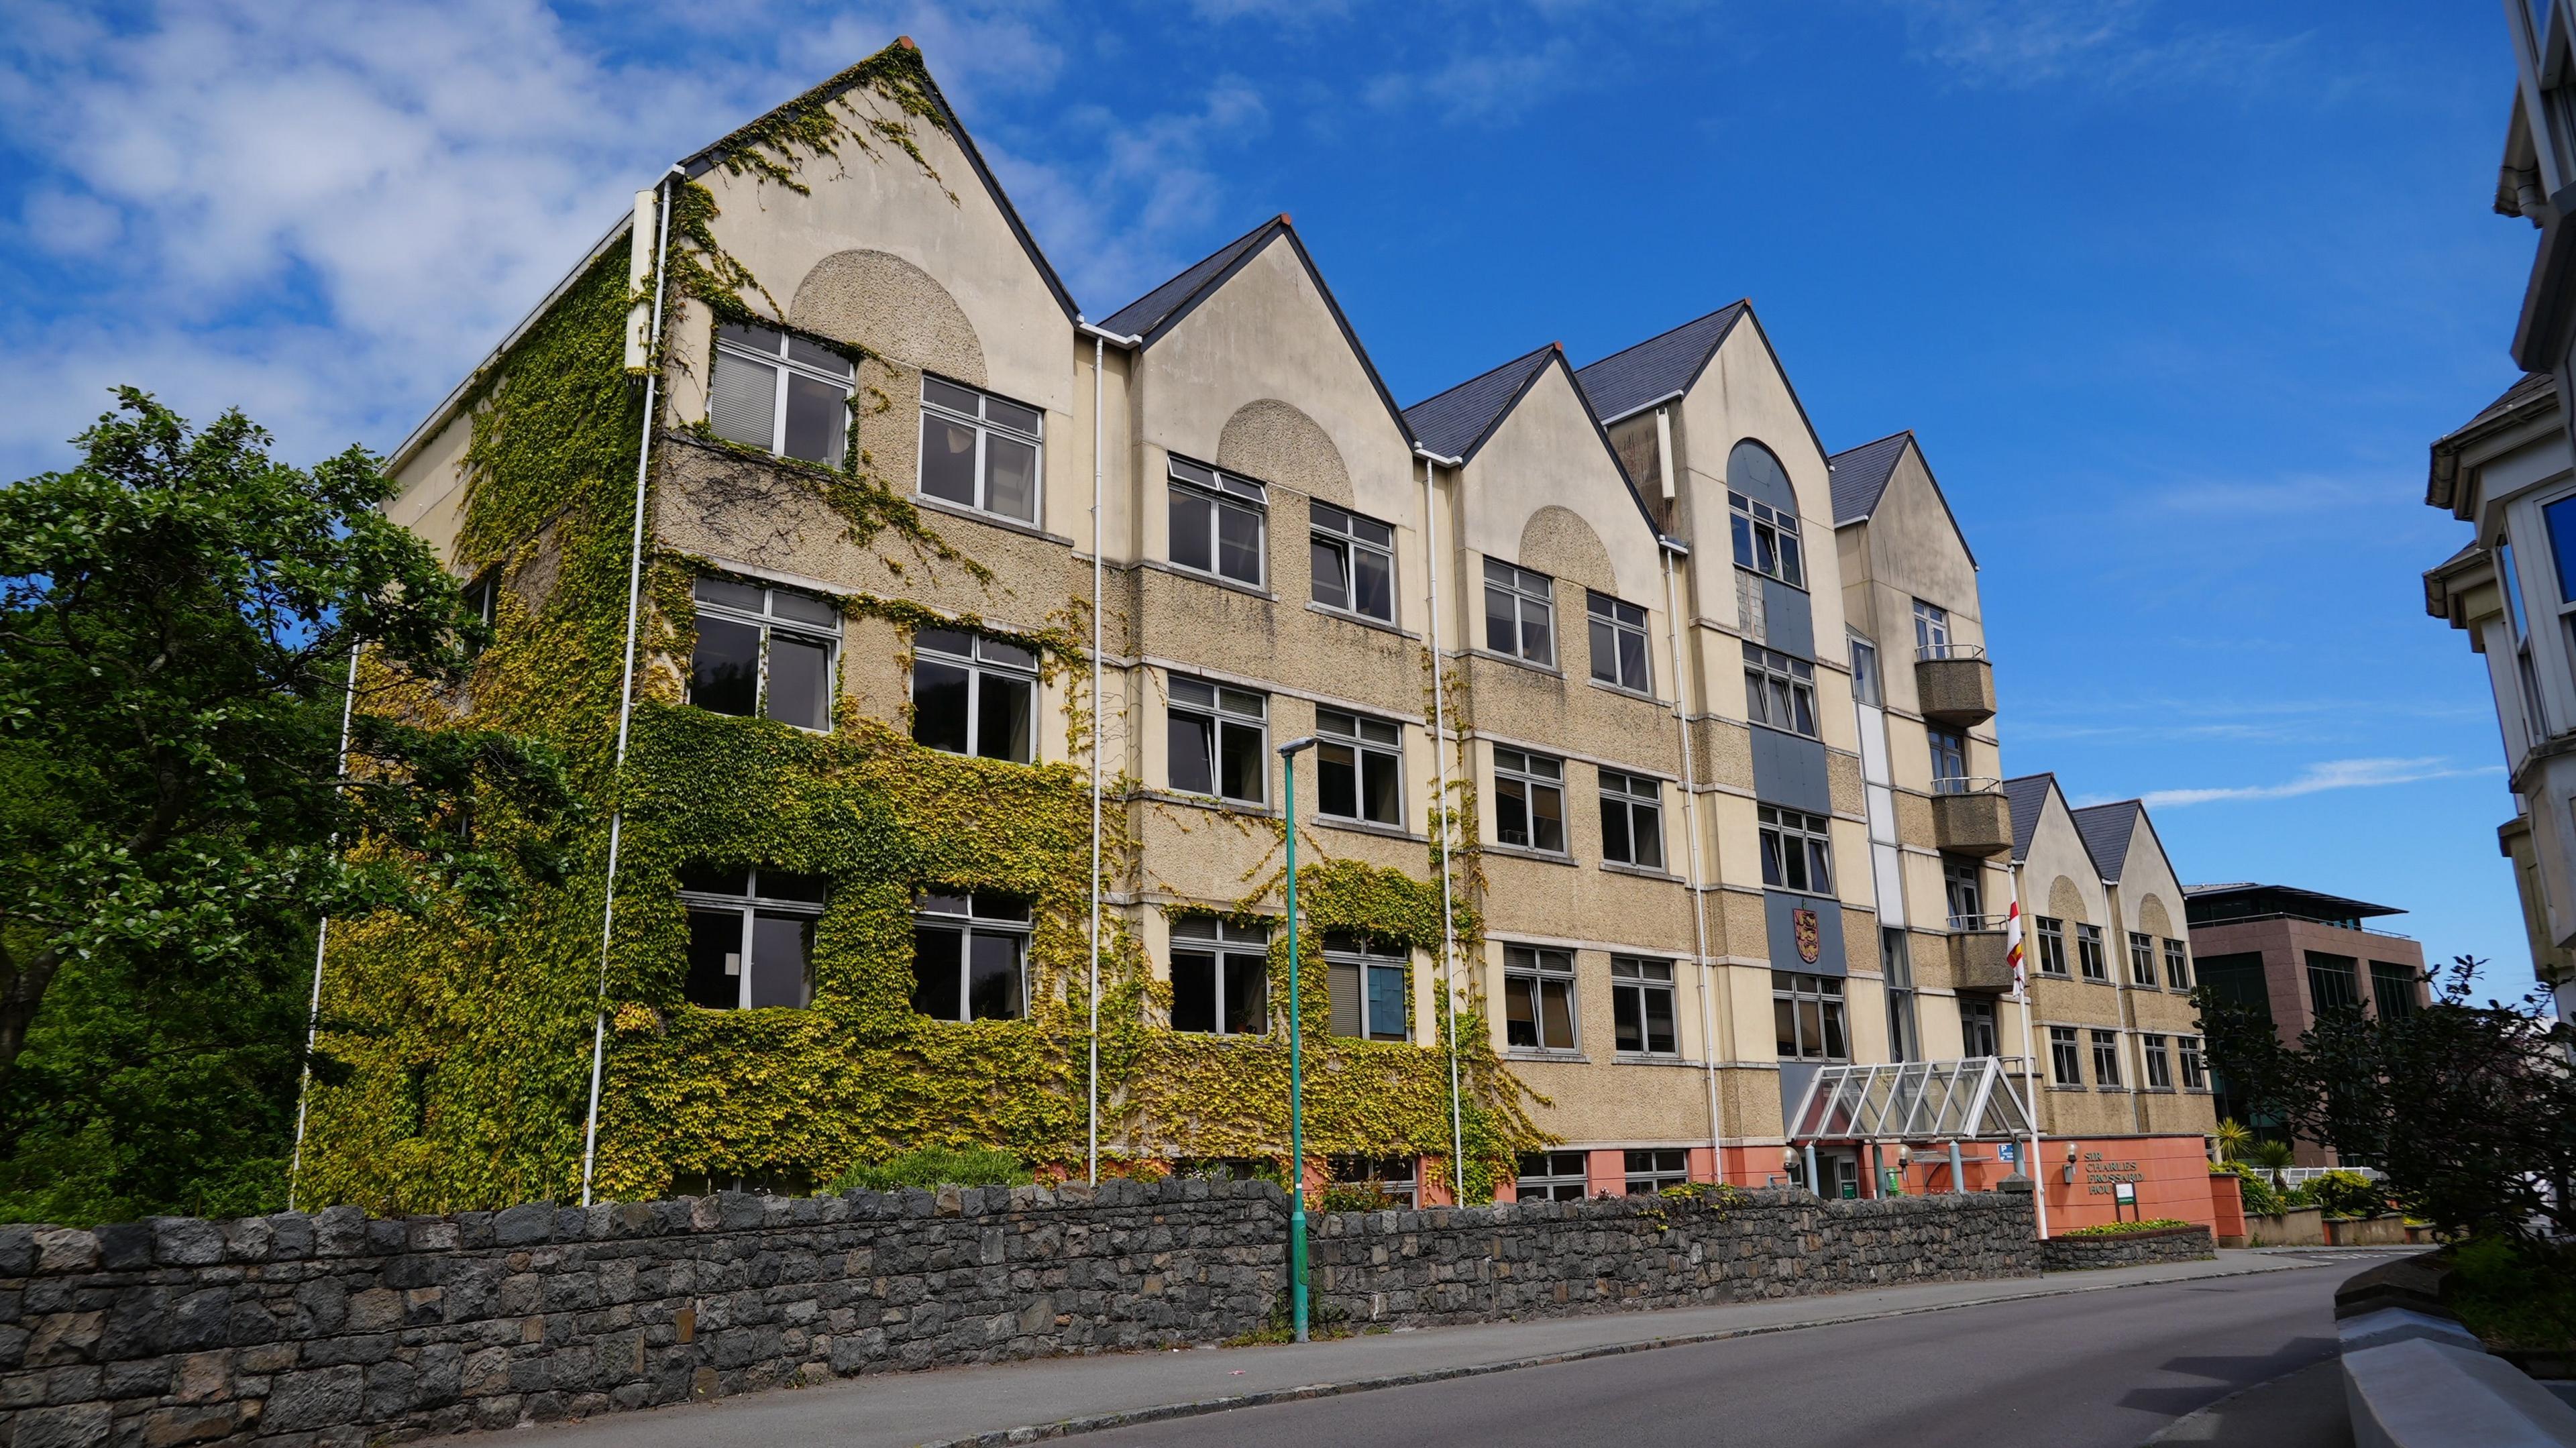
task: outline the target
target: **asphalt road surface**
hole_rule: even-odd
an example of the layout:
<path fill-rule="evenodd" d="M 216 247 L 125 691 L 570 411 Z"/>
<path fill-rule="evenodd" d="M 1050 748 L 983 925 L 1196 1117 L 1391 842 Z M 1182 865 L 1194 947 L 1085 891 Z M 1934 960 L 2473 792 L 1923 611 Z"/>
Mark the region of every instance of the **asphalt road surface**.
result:
<path fill-rule="evenodd" d="M 2011 1302 L 1794 1331 L 1196 1417 L 1083 1436 L 1090 1448 L 1225 1444 L 1244 1448 L 1460 1444 L 1483 1448 L 1562 1448 L 1571 1443 L 1614 1443 L 1626 1448 L 1728 1443 L 1777 1448 L 1946 1448 L 2132 1448 L 2182 1415 L 2335 1354 L 2331 1294 L 2357 1267 L 2344 1261 L 2318 1268 Z"/>

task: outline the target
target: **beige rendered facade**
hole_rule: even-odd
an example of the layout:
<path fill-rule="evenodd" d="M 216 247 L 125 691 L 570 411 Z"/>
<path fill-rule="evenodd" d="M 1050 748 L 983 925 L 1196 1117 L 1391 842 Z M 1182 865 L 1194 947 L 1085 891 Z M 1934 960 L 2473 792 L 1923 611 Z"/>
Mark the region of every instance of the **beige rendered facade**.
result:
<path fill-rule="evenodd" d="M 1470 959 L 1433 948 L 1336 962 L 1332 997 L 1304 1002 L 1306 1029 L 1399 1039 L 1433 1052 L 1450 1003 L 1478 1005 L 1553 1150 L 1524 1158 L 1521 1192 L 1645 1190 L 1682 1177 L 1761 1183 L 1789 1172 L 1783 1107 L 1824 1064 L 2022 1053 L 2002 935 L 2016 887 L 2075 891 L 2065 914 L 2126 936 L 2179 939 L 2180 896 L 2144 816 L 2099 871 L 2053 788 L 2023 851 L 2004 789 L 1974 561 L 1911 438 L 1829 459 L 1749 304 L 1738 302 L 1578 370 L 1551 344 L 1408 408 L 1398 408 L 1287 217 L 1270 220 L 1098 324 L 1084 321 L 945 107 L 912 127 L 922 157 L 805 167 L 800 190 L 724 164 L 698 167 L 713 239 L 755 279 L 741 303 L 777 329 L 726 332 L 707 304 L 676 297 L 665 316 L 648 550 L 724 581 L 794 600 L 900 599 L 912 612 L 845 616 L 829 652 L 833 709 L 987 758 L 1097 768 L 1112 835 L 1100 906 L 1153 962 L 1155 1030 L 1276 1035 L 1286 1005 L 1198 985 L 1219 920 L 1257 942 L 1276 913 L 1283 741 L 1320 738 L 1296 765 L 1300 862 L 1355 861 L 1424 878 L 1447 838 L 1452 908 L 1482 925 Z M 844 512 L 745 449 L 744 359 L 764 347 L 780 358 L 774 451 L 796 448 L 795 387 L 851 399 L 853 446 L 972 567 L 880 537 L 855 542 Z M 2121 1083 L 2039 1093 L 2049 1132 L 2196 1135 L 2210 1128 L 2206 1094 L 2148 1088 L 2134 1063 Z M 2188 1029 L 2188 1004 L 2161 983 L 2038 983 L 2038 1023 L 2117 1032 L 2127 1056 Z M 448 545 L 467 491 L 466 416 L 446 410 L 399 452 L 397 519 Z M 1096 576 L 1102 597 L 1097 707 L 1083 670 L 1030 671 L 1028 713 L 1009 716 L 1017 664 L 960 640 L 1085 627 Z M 646 622 L 642 687 L 690 703 L 716 698 L 706 638 Z M 799 371 L 800 338 L 865 352 L 845 376 L 830 357 Z M 864 86 L 834 101 L 862 118 L 905 119 Z M 1103 1150 L 1189 1156 L 1188 1140 L 1118 1139 Z M 1859 1153 L 1827 1148 L 1829 1190 L 1858 1175 Z M 953 657 L 957 729 L 930 680 Z"/>

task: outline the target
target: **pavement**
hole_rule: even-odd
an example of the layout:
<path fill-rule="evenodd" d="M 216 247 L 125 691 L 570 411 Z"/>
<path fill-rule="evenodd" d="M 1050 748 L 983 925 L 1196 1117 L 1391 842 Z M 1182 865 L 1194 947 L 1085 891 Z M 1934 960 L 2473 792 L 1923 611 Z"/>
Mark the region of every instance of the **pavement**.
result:
<path fill-rule="evenodd" d="M 469 1437 L 547 1448 L 713 1448 L 821 1441 L 857 1448 L 1024 1442 L 1072 1433 L 1100 1433 L 1099 1446 L 1191 1442 L 1266 1443 L 1475 1441 L 1490 1448 L 1615 1430 L 1624 1447 L 1706 1441 L 1712 1412 L 1732 1440 L 1784 1445 L 1877 1442 L 2127 1447 L 2236 1391 L 2333 1355 L 2332 1292 L 2350 1273 L 2399 1251 L 2296 1248 L 2222 1252 L 2218 1260 L 1896 1288 L 1729 1305 L 1382 1333 L 1308 1344 L 1073 1357 L 865 1378 Z M 1227 1412 L 1223 1432 L 1193 1418 Z"/>

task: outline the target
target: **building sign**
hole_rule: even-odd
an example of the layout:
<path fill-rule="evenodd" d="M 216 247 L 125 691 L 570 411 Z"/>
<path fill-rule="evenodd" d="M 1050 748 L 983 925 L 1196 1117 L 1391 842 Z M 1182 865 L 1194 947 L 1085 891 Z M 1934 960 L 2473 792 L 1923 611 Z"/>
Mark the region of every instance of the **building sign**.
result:
<path fill-rule="evenodd" d="M 1816 964 L 1820 951 L 1820 939 L 1817 914 L 1812 908 L 1795 908 L 1792 913 L 1796 944 L 1801 960 L 1808 964 Z"/>
<path fill-rule="evenodd" d="M 2082 1158 L 2083 1177 L 2090 1195 L 2112 1196 L 2121 1201 L 2134 1201 L 2134 1183 L 2143 1178 L 2136 1160 L 2107 1161 L 2100 1152 L 2086 1152 Z"/>
<path fill-rule="evenodd" d="M 2006 1162 L 2013 1162 L 2017 1160 L 2017 1147 L 2015 1143 L 2007 1141 L 1997 1144 L 1997 1156 L 1999 1161 Z"/>

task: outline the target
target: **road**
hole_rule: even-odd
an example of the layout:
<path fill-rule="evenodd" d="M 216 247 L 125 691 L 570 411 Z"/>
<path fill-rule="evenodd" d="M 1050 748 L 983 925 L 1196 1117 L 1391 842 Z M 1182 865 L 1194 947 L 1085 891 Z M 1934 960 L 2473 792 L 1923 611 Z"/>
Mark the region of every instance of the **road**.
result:
<path fill-rule="evenodd" d="M 1606 1441 L 1633 1448 L 1730 1442 L 1784 1448 L 1903 1444 L 1910 1448 L 2133 1448 L 2171 1422 L 2228 1394 L 2334 1355 L 2332 1293 L 2360 1264 L 2345 1262 L 2301 1270 L 2009 1302 L 1771 1334 L 1157 1423 L 1084 1436 L 1091 1448 L 1223 1443 L 1243 1448 L 1450 1444 L 1495 1448 Z"/>

